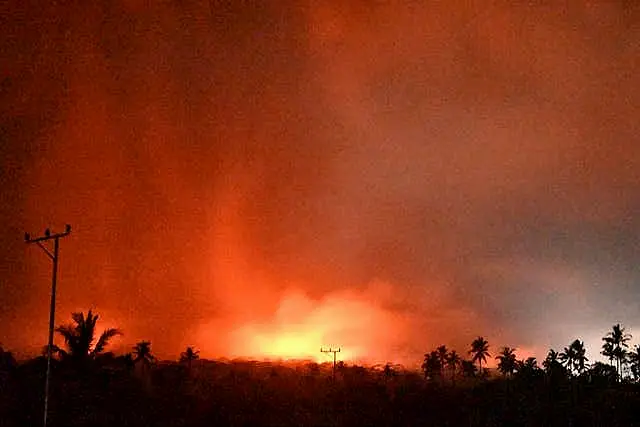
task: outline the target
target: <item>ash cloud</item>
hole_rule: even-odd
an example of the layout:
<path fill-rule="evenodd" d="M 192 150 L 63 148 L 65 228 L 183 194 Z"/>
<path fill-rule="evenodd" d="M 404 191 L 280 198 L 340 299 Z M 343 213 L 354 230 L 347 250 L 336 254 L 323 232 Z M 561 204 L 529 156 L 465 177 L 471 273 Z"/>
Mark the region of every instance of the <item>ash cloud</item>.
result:
<path fill-rule="evenodd" d="M 73 310 L 93 307 L 126 330 L 123 345 L 149 338 L 160 356 L 177 355 L 185 342 L 201 346 L 204 354 L 219 355 L 234 344 L 236 329 L 271 327 L 292 294 L 300 295 L 312 314 L 347 310 L 354 299 L 381 324 L 399 333 L 362 334 L 374 359 L 394 357 L 377 349 L 392 347 L 407 364 L 431 346 L 444 343 L 464 349 L 473 335 L 485 334 L 495 346 L 507 344 L 529 349 L 563 345 L 573 337 L 606 330 L 615 321 L 639 325 L 637 299 L 639 146 L 637 65 L 640 56 L 639 7 L 626 1 L 595 5 L 575 1 L 563 8 L 535 1 L 526 5 L 381 2 L 170 2 L 152 5 L 128 1 L 36 7 L 27 3 L 5 6 L 2 99 L 2 204 L 0 216 L 4 224 L 0 290 L 3 344 L 27 349 L 40 347 L 46 336 L 48 264 L 19 240 L 23 230 L 73 223 L 75 233 L 63 242 L 58 319 Z"/>

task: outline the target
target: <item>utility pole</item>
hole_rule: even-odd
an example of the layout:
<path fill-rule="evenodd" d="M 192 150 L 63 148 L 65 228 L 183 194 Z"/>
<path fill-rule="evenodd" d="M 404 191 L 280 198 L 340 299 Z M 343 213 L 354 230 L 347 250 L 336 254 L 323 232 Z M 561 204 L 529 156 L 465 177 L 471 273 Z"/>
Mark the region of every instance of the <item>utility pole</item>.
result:
<path fill-rule="evenodd" d="M 340 348 L 336 349 L 333 349 L 330 347 L 326 350 L 321 347 L 320 351 L 323 353 L 327 354 L 329 353 L 333 353 L 333 363 L 332 380 L 335 381 L 336 363 L 336 353 L 340 352 L 341 350 Z"/>
<path fill-rule="evenodd" d="M 56 286 L 57 280 L 57 274 L 59 255 L 59 239 L 65 237 L 71 233 L 71 226 L 67 224 L 64 232 L 60 233 L 52 234 L 49 229 L 45 229 L 44 236 L 33 238 L 27 233 L 25 233 L 25 243 L 36 243 L 53 262 L 51 300 L 50 304 L 49 327 L 47 353 L 47 365 L 45 385 L 44 404 L 44 417 L 43 426 L 47 427 L 49 388 L 53 339 L 55 316 Z M 53 252 L 42 242 L 53 240 Z"/>

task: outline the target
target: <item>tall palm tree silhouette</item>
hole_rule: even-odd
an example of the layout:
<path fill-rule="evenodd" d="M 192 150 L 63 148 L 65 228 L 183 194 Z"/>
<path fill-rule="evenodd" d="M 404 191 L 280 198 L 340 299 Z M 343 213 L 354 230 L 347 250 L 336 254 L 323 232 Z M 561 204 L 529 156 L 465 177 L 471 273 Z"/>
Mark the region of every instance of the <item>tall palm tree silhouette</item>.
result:
<path fill-rule="evenodd" d="M 151 350 L 151 343 L 148 341 L 140 341 L 133 347 L 134 361 L 136 363 L 141 363 L 148 366 L 155 361 L 155 356 L 152 355 Z"/>
<path fill-rule="evenodd" d="M 608 337 L 603 337 L 604 343 L 602 346 L 602 349 L 601 354 L 606 357 L 609 361 L 610 365 L 613 366 L 613 361 L 615 358 L 614 350 L 614 346 L 613 343 L 608 340 Z"/>
<path fill-rule="evenodd" d="M 58 326 L 55 330 L 65 339 L 66 350 L 56 347 L 53 349 L 64 358 L 68 358 L 77 362 L 82 362 L 94 358 L 103 352 L 105 348 L 113 337 L 123 334 L 117 328 L 109 328 L 103 331 L 96 342 L 96 323 L 100 316 L 94 315 L 90 309 L 85 317 L 83 312 L 72 313 L 73 324 Z"/>
<path fill-rule="evenodd" d="M 421 366 L 424 376 L 425 379 L 429 379 L 431 376 L 431 372 L 430 368 L 431 362 L 431 354 L 429 353 L 425 353 L 423 358 L 423 362 Z"/>
<path fill-rule="evenodd" d="M 553 349 L 549 349 L 548 353 L 545 359 L 542 363 L 545 371 L 548 376 L 556 376 L 561 373 L 565 374 L 564 373 L 564 369 L 560 361 L 560 354 Z"/>
<path fill-rule="evenodd" d="M 536 378 L 540 372 L 542 374 L 542 370 L 538 367 L 536 357 L 529 357 L 525 360 L 516 361 L 517 375 L 522 378 L 525 378 L 530 380 Z"/>
<path fill-rule="evenodd" d="M 570 345 L 570 346 L 564 348 L 562 352 L 558 354 L 559 359 L 563 365 L 568 369 L 570 375 L 572 375 L 574 370 L 575 360 L 576 356 L 574 348 Z"/>
<path fill-rule="evenodd" d="M 631 371 L 636 381 L 640 380 L 640 345 L 636 345 L 633 350 L 628 353 L 628 358 L 630 365 Z"/>
<path fill-rule="evenodd" d="M 446 360 L 447 366 L 450 371 L 452 384 L 455 385 L 455 377 L 458 369 L 461 363 L 461 358 L 454 349 L 448 355 Z"/>
<path fill-rule="evenodd" d="M 156 359 L 151 352 L 151 342 L 142 340 L 133 347 L 133 361 L 134 369 L 137 369 L 145 387 L 150 389 L 151 385 L 151 380 L 150 371 L 152 363 L 154 363 Z"/>
<path fill-rule="evenodd" d="M 574 368 L 579 375 L 583 373 L 586 369 L 588 360 L 586 356 L 586 350 L 582 341 L 577 339 L 569 346 L 572 350 L 573 358 Z"/>
<path fill-rule="evenodd" d="M 499 361 L 498 366 L 498 370 L 506 377 L 511 376 L 516 368 L 516 361 L 515 348 L 511 348 L 505 345 L 502 349 L 499 355 L 494 358 Z"/>
<path fill-rule="evenodd" d="M 189 346 L 188 346 L 185 351 L 181 353 L 180 361 L 184 363 L 185 361 L 187 364 L 189 372 L 191 369 L 192 363 L 193 361 L 198 359 L 199 357 L 199 351 L 193 349 L 193 347 Z"/>
<path fill-rule="evenodd" d="M 432 351 L 429 353 L 425 353 L 423 362 L 422 367 L 424 374 L 425 379 L 432 380 L 436 377 L 435 376 L 441 373 L 441 367 L 439 357 L 437 351 Z"/>
<path fill-rule="evenodd" d="M 479 371 L 482 376 L 482 362 L 486 362 L 486 358 L 491 356 L 490 355 L 488 350 L 489 348 L 488 342 L 482 337 L 478 337 L 471 343 L 471 349 L 468 353 L 473 355 L 472 362 L 477 362 L 479 366 Z"/>
<path fill-rule="evenodd" d="M 612 326 L 612 331 L 607 334 L 603 339 L 604 342 L 602 354 L 609 358 L 610 361 L 616 359 L 616 369 L 618 380 L 621 378 L 623 365 L 626 361 L 626 355 L 628 347 L 628 341 L 632 338 L 631 334 L 625 333 L 625 328 L 618 324 Z"/>
<path fill-rule="evenodd" d="M 440 369 L 441 375 L 443 375 L 444 377 L 448 353 L 448 348 L 444 345 L 440 345 L 436 350 L 438 359 L 440 363 Z"/>
<path fill-rule="evenodd" d="M 553 366 L 557 363 L 559 363 L 558 358 L 558 352 L 552 349 L 549 349 L 548 353 L 545 359 L 542 363 L 546 371 L 551 371 Z"/>

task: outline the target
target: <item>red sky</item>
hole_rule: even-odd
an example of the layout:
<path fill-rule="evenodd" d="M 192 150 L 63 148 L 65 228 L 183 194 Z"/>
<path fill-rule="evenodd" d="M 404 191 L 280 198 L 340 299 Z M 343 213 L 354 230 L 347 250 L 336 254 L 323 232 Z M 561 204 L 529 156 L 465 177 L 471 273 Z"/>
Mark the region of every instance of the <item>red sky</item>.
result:
<path fill-rule="evenodd" d="M 546 2 L 397 2 L 391 1 L 221 2 L 162 2 L 120 1 L 47 5 L 25 1 L 2 5 L 0 151 L 1 157 L 0 344 L 21 353 L 36 351 L 46 340 L 50 264 L 37 249 L 22 243 L 23 232 L 74 225 L 73 234 L 62 242 L 57 323 L 67 321 L 70 311 L 95 308 L 109 326 L 120 326 L 126 334 L 115 344 L 122 351 L 140 339 L 149 339 L 160 357 L 175 357 L 187 343 L 201 349 L 204 356 L 305 355 L 321 345 L 343 346 L 345 359 L 412 363 L 441 342 L 464 352 L 474 336 L 485 335 L 493 346 L 511 345 L 539 355 L 581 336 L 596 354 L 599 339 L 613 323 L 623 322 L 640 336 L 639 295 L 639 107 L 640 9 L 635 2 L 570 2 L 562 7 Z"/>

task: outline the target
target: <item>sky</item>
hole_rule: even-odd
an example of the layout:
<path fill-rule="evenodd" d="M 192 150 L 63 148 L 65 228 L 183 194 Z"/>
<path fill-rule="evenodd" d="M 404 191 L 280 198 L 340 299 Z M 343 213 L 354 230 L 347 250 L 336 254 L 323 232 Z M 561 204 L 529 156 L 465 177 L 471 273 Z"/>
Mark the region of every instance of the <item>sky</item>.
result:
<path fill-rule="evenodd" d="M 186 345 L 196 346 L 205 357 L 326 358 L 319 346 L 341 347 L 340 358 L 353 362 L 419 364 L 423 353 L 443 343 L 465 355 L 474 337 L 486 336 L 493 352 L 505 345 L 519 348 L 519 355 L 544 357 L 548 348 L 561 349 L 577 337 L 585 340 L 590 358 L 597 358 L 602 336 L 618 321 L 640 338 L 640 80 L 640 3 L 632 1 L 589 2 L 431 1 L 161 1 L 121 0 L 90 2 L 8 2 L 1 6 L 0 70 L 0 345 L 23 355 L 38 353 L 47 339 L 51 264 L 36 246 L 23 243 L 24 232 L 61 231 L 68 222 L 74 229 L 61 243 L 56 325 L 69 322 L 71 312 L 92 309 L 100 314 L 102 327 L 120 327 L 124 333 L 110 348 L 121 353 L 145 338 L 159 357 L 176 358 Z"/>

